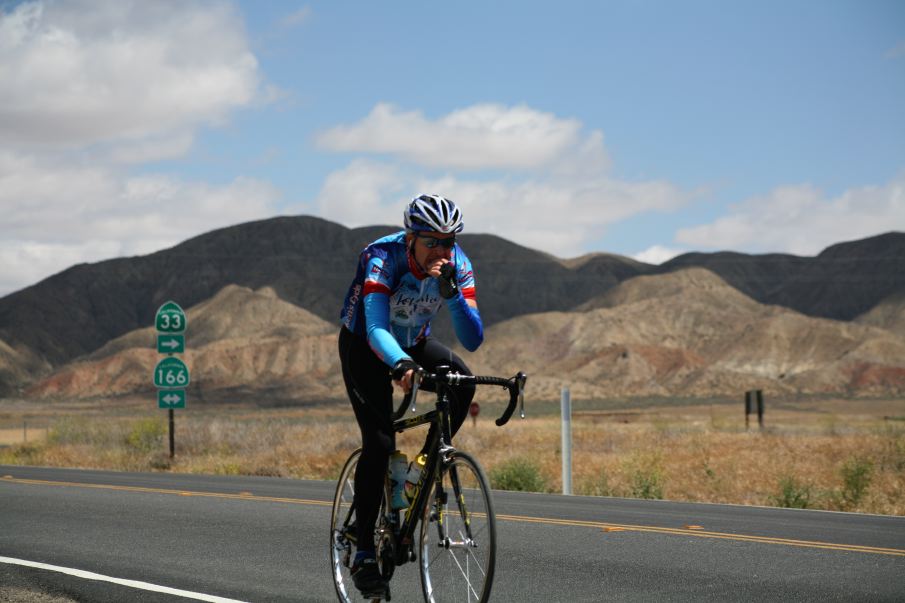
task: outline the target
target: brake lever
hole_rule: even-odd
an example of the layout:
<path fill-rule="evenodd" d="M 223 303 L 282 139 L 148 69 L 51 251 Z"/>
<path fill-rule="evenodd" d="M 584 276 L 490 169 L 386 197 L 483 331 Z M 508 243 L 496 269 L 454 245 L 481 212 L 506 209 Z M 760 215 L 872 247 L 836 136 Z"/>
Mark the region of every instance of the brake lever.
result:
<path fill-rule="evenodd" d="M 412 379 L 412 387 L 410 393 L 410 413 L 416 413 L 416 400 L 423 374 L 423 369 L 418 369 L 413 372 Z"/>

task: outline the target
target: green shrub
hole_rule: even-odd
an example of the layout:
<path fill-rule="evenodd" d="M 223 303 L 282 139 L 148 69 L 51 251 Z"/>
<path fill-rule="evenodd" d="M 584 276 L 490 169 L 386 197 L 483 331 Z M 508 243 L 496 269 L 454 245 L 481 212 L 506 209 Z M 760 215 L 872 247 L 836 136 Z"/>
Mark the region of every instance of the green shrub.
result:
<path fill-rule="evenodd" d="M 216 465 L 213 472 L 217 475 L 240 475 L 244 474 L 243 469 L 240 463 L 233 461 L 223 460 Z"/>
<path fill-rule="evenodd" d="M 599 475 L 595 480 L 594 478 L 588 479 L 579 484 L 575 492 L 582 495 L 601 496 L 616 496 L 615 490 L 611 486 L 609 482 L 609 475 L 602 469 Z"/>
<path fill-rule="evenodd" d="M 647 499 L 663 499 L 663 476 L 657 469 L 649 470 L 636 469 L 632 476 L 632 496 L 636 498 Z"/>
<path fill-rule="evenodd" d="M 547 492 L 546 480 L 541 473 L 539 465 L 533 460 L 526 458 L 514 458 L 491 470 L 490 475 L 491 487 L 496 489 L 507 490 L 537 492 Z"/>
<path fill-rule="evenodd" d="M 845 463 L 842 468 L 841 472 L 843 480 L 843 488 L 841 494 L 842 504 L 843 508 L 848 509 L 856 507 L 861 500 L 867 489 L 870 484 L 873 464 L 870 460 L 858 457 L 851 457 Z"/>
<path fill-rule="evenodd" d="M 11 462 L 11 464 L 23 464 L 27 465 L 39 463 L 43 452 L 43 446 L 38 443 L 29 442 L 16 444 L 9 447 L 3 456 L 3 462 Z"/>
<path fill-rule="evenodd" d="M 166 428 L 162 420 L 155 418 L 144 418 L 133 424 L 126 437 L 125 442 L 127 446 L 141 452 L 151 452 L 162 446 Z"/>
<path fill-rule="evenodd" d="M 665 480 L 662 465 L 662 459 L 659 453 L 632 457 L 627 466 L 631 477 L 631 497 L 646 499 L 662 499 Z"/>
<path fill-rule="evenodd" d="M 775 496 L 771 498 L 771 502 L 777 506 L 785 508 L 797 508 L 804 509 L 809 508 L 811 501 L 812 489 L 810 485 L 802 483 L 792 476 L 788 476 L 780 480 L 779 489 L 779 493 Z"/>

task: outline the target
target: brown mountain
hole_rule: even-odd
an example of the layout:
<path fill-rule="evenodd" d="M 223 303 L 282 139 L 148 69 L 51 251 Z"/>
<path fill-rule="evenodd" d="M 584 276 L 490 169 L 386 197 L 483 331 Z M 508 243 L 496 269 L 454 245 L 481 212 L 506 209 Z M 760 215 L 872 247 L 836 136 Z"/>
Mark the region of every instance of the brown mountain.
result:
<path fill-rule="evenodd" d="M 640 276 L 623 283 L 601 297 L 585 303 L 579 312 L 552 312 L 519 317 L 499 324 L 489 332 L 486 343 L 472 357 L 477 370 L 508 373 L 517 368 L 532 374 L 532 392 L 545 398 L 556 397 L 561 387 L 568 384 L 576 398 L 602 398 L 618 396 L 699 396 L 736 395 L 750 388 L 761 388 L 771 393 L 864 395 L 869 394 L 900 395 L 905 389 L 905 339 L 886 330 L 845 322 L 809 317 L 783 307 L 763 305 L 747 297 L 708 270 L 694 268 L 661 275 Z"/>
<path fill-rule="evenodd" d="M 339 309 L 355 270 L 358 255 L 368 242 L 398 229 L 388 226 L 351 229 L 313 217 L 281 217 L 217 230 L 151 255 L 78 265 L 0 300 L 0 341 L 37 361 L 26 365 L 10 360 L 10 367 L 0 374 L 0 396 L 8 395 L 50 369 L 98 349 L 112 339 L 152 324 L 157 307 L 170 298 L 186 308 L 196 305 L 232 283 L 253 290 L 269 287 L 283 300 L 300 307 L 333 324 L 338 324 Z M 462 235 L 461 242 L 475 265 L 482 316 L 486 326 L 518 314 L 572 306 L 596 295 L 648 266 L 619 256 L 594 258 L 584 272 L 568 268 L 555 258 L 490 235 Z M 444 313 L 435 324 L 438 333 L 447 337 L 452 333 Z"/>
<path fill-rule="evenodd" d="M 862 324 L 874 326 L 888 330 L 905 338 L 905 292 L 900 292 L 892 295 L 882 301 L 867 312 L 857 317 L 854 321 Z"/>
<path fill-rule="evenodd" d="M 762 305 L 746 296 L 709 271 L 697 268 L 630 279 L 575 311 L 528 314 L 488 328 L 485 344 L 473 355 L 460 350 L 475 371 L 507 375 L 523 369 L 531 375 L 531 394 L 536 398 L 556 398 L 562 385 L 569 385 L 576 398 L 656 396 L 706 397 L 735 396 L 753 387 L 775 394 L 900 395 L 905 391 L 905 337 L 880 328 L 860 324 L 809 317 L 783 307 Z M 337 326 L 279 299 L 270 288 L 257 291 L 230 285 L 212 299 L 189 309 L 188 363 L 194 378 L 189 394 L 195 399 L 272 403 L 340 398 L 344 397 L 335 350 Z M 118 338 L 96 352 L 63 367 L 31 387 L 27 394 L 36 397 L 97 397 L 151 391 L 150 380 L 157 359 L 152 328 L 145 328 Z"/>
<path fill-rule="evenodd" d="M 177 300 L 184 308 L 194 307 L 231 284 L 257 291 L 269 287 L 278 298 L 335 325 L 343 297 L 354 272 L 357 255 L 367 242 L 397 229 L 387 226 L 349 229 L 321 219 L 309 217 L 282 217 L 216 230 L 154 254 L 76 266 L 0 300 L 0 396 L 12 394 L 35 379 L 72 360 L 95 351 L 117 337 L 152 324 L 155 311 L 166 299 Z M 785 305 L 804 313 L 848 320 L 862 314 L 895 292 L 905 292 L 905 233 L 891 233 L 859 241 L 835 245 L 814 258 L 776 255 L 686 254 L 658 268 L 616 255 L 595 254 L 567 262 L 490 235 L 462 235 L 461 242 L 475 265 L 481 314 L 487 327 L 517 316 L 544 312 L 573 310 L 596 299 L 620 283 L 639 275 L 670 272 L 695 265 L 706 266 L 734 287 L 761 303 Z M 436 333 L 449 340 L 451 330 L 445 313 L 440 314 L 435 326 Z"/>
<path fill-rule="evenodd" d="M 812 258 L 780 254 L 750 255 L 727 252 L 708 254 L 695 253 L 679 256 L 659 267 L 656 272 L 670 272 L 676 269 L 695 266 L 707 268 L 721 277 L 729 284 L 761 303 L 782 305 L 808 315 L 843 320 L 851 320 L 869 310 L 882 300 L 895 293 L 905 293 L 905 233 L 891 232 L 861 240 L 836 244 Z"/>
<path fill-rule="evenodd" d="M 257 401 L 263 404 L 273 404 L 288 400 L 301 401 L 339 397 L 341 376 L 336 369 L 336 326 L 321 319 L 309 312 L 279 299 L 273 289 L 265 288 L 256 291 L 230 284 L 212 298 L 187 310 L 186 352 L 184 357 L 192 376 L 188 394 L 195 399 Z M 154 366 L 162 356 L 156 352 L 156 334 L 153 326 L 131 332 L 112 341 L 93 353 L 65 365 L 27 390 L 27 396 L 38 398 L 106 397 L 154 391 L 151 383 Z"/>

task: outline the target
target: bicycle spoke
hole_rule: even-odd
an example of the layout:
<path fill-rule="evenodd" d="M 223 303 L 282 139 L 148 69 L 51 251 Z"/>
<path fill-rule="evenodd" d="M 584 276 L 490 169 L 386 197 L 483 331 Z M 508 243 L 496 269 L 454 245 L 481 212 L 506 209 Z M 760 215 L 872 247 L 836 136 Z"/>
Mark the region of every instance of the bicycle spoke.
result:
<path fill-rule="evenodd" d="M 467 569 L 463 568 L 456 555 L 452 555 L 451 557 L 454 562 L 462 575 L 465 579 L 465 583 L 468 589 L 474 597 L 476 601 L 479 599 L 479 595 L 472 585 L 470 577 L 470 573 Z M 483 572 L 481 572 L 483 579 L 484 575 Z M 466 566 L 467 564 L 467 558 L 466 560 Z"/>

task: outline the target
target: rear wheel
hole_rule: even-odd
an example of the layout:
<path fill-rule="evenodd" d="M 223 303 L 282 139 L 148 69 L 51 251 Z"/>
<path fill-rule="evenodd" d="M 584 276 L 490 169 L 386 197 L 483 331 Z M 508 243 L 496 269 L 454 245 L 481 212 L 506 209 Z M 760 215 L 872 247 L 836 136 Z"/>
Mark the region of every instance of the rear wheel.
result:
<path fill-rule="evenodd" d="M 469 454 L 456 451 L 452 456 L 448 467 L 443 471 L 440 483 L 434 485 L 422 518 L 420 534 L 421 544 L 420 566 L 424 599 L 432 603 L 459 602 L 486 602 L 489 598 L 494 573 L 496 537 L 495 518 L 487 479 L 478 463 Z"/>
<path fill-rule="evenodd" d="M 353 584 L 350 572 L 355 551 L 355 543 L 357 538 L 353 506 L 354 496 L 354 475 L 361 452 L 360 448 L 352 453 L 342 469 L 337 485 L 333 503 L 331 518 L 330 553 L 332 574 L 335 587 L 339 600 L 348 603 L 361 598 Z"/>
<path fill-rule="evenodd" d="M 351 575 L 351 570 L 357 543 L 357 524 L 353 505 L 355 492 L 354 482 L 355 472 L 361 453 L 360 449 L 352 453 L 342 469 L 335 493 L 331 516 L 331 534 L 330 551 L 333 580 L 339 600 L 346 603 L 361 600 L 361 595 L 355 587 Z M 394 572 L 395 539 L 393 522 L 398 518 L 398 511 L 391 516 L 386 513 L 388 497 L 386 490 L 380 504 L 374 537 L 377 558 L 382 575 L 388 584 Z M 373 601 L 390 600 L 388 585 L 383 596 Z"/>

